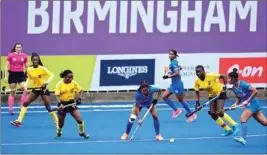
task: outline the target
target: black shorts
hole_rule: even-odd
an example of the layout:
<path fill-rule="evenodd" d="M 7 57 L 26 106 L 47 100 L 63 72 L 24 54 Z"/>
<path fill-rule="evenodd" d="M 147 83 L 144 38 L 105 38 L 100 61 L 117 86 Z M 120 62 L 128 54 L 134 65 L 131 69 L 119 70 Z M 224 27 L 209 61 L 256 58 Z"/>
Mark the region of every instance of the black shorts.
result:
<path fill-rule="evenodd" d="M 227 98 L 226 92 L 222 92 L 218 98 L 220 100 L 226 100 Z M 215 96 L 213 97 L 209 97 L 209 100 L 213 99 Z M 218 99 L 214 100 L 214 102 L 218 101 L 216 100 Z"/>
<path fill-rule="evenodd" d="M 67 115 L 65 114 L 70 113 L 76 110 L 77 109 L 79 108 L 76 106 L 72 106 L 70 107 L 65 108 L 62 110 L 58 110 L 58 115 Z M 66 105 L 74 103 L 74 101 L 70 101 L 66 102 L 62 102 L 63 105 Z M 58 104 L 58 108 L 60 105 L 61 104 Z"/>
<path fill-rule="evenodd" d="M 33 93 L 37 95 L 44 95 L 49 96 L 50 94 L 50 93 L 48 89 L 44 90 L 37 90 L 33 89 L 32 92 Z"/>
<path fill-rule="evenodd" d="M 24 72 L 15 72 L 9 71 L 8 83 L 10 84 L 13 83 L 19 83 L 27 81 L 26 80 L 26 76 Z"/>

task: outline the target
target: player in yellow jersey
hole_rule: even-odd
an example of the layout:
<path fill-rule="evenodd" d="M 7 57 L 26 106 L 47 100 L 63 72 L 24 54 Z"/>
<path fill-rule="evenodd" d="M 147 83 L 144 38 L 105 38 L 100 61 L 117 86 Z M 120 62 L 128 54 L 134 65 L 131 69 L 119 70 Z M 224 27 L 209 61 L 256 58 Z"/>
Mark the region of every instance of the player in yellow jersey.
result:
<path fill-rule="evenodd" d="M 81 102 L 82 95 L 83 93 L 82 89 L 79 84 L 75 81 L 73 79 L 73 74 L 71 70 L 64 70 L 61 74 L 60 72 L 60 77 L 64 79 L 58 82 L 56 86 L 55 94 L 58 102 L 58 107 L 60 108 L 58 111 L 58 118 L 59 122 L 58 123 L 58 127 L 56 135 L 56 138 L 60 138 L 62 133 L 62 129 L 64 125 L 64 120 L 66 116 L 67 113 L 69 113 L 74 117 L 78 124 L 79 131 L 79 135 L 87 139 L 90 138 L 88 134 L 84 132 L 84 122 L 79 111 L 77 106 L 73 106 L 64 108 L 62 107 L 75 102 Z M 76 93 L 78 94 L 76 98 Z"/>
<path fill-rule="evenodd" d="M 226 85 L 227 81 L 225 76 L 217 73 L 205 73 L 204 67 L 202 65 L 198 65 L 195 70 L 196 70 L 196 74 L 198 78 L 196 80 L 194 86 L 195 91 L 197 96 L 196 107 L 197 109 L 200 105 L 199 100 L 200 99 L 199 90 L 201 88 L 209 93 L 209 100 L 213 98 L 218 95 L 219 95 L 218 99 L 215 100 L 209 104 L 210 108 L 209 114 L 211 115 L 212 119 L 214 119 L 215 120 L 217 124 L 224 128 L 225 133 L 221 135 L 223 136 L 227 136 L 233 134 L 237 134 L 238 132 L 238 125 L 229 115 L 224 112 L 224 105 L 226 98 L 227 100 L 226 91 Z M 232 130 L 223 120 L 223 119 L 229 123 L 232 127 Z M 222 85 L 219 81 L 220 78 L 223 79 L 224 85 Z"/>
<path fill-rule="evenodd" d="M 47 85 L 53 80 L 54 76 L 48 69 L 44 67 L 41 61 L 40 57 L 37 53 L 33 53 L 31 57 L 31 60 L 33 65 L 27 69 L 27 78 L 28 76 L 25 86 L 27 86 L 30 82 L 35 89 L 34 89 L 29 93 L 27 98 L 24 102 L 21 109 L 18 119 L 14 121 L 10 121 L 11 124 L 18 127 L 21 127 L 23 119 L 27 111 L 27 106 L 32 102 L 39 96 L 41 96 L 46 108 L 52 117 L 57 128 L 57 124 L 58 120 L 56 114 L 56 113 L 51 111 L 50 101 L 49 94 L 49 90 L 47 89 Z M 24 87 L 25 91 L 28 88 Z M 48 76 L 47 80 L 44 79 Z"/>

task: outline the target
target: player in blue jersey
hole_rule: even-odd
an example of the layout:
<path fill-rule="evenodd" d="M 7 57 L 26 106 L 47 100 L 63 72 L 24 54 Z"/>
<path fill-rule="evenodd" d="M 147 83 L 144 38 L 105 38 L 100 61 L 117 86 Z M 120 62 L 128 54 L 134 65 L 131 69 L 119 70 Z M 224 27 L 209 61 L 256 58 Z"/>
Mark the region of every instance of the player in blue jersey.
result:
<path fill-rule="evenodd" d="M 171 84 L 168 89 L 164 92 L 162 99 L 173 109 L 173 116 L 171 117 L 175 118 L 182 113 L 182 111 L 181 109 L 177 109 L 175 105 L 174 105 L 172 101 L 169 97 L 171 94 L 175 94 L 177 98 L 182 105 L 184 109 L 185 109 L 187 113 L 191 113 L 191 111 L 188 104 L 184 99 L 184 86 L 182 81 L 181 78 L 180 72 L 181 68 L 178 64 L 177 56 L 178 58 L 177 51 L 172 49 L 169 52 L 169 58 L 171 62 L 169 66 L 168 73 L 168 74 L 163 76 L 163 79 L 166 79 L 171 78 Z M 197 115 L 195 114 L 187 118 L 187 122 L 191 122 L 197 118 Z"/>
<path fill-rule="evenodd" d="M 135 102 L 132 108 L 131 114 L 129 119 L 127 123 L 126 132 L 121 136 L 121 140 L 125 140 L 127 139 L 133 125 L 133 124 L 137 117 L 138 119 L 138 124 L 142 125 L 142 119 L 140 116 L 140 112 L 144 107 L 149 108 L 153 103 L 154 105 L 157 103 L 157 99 L 153 99 L 153 95 L 156 91 L 158 94 L 156 95 L 160 96 L 161 92 L 161 89 L 154 87 L 149 86 L 146 82 L 143 82 L 138 89 L 135 94 Z M 158 115 L 156 110 L 156 106 L 153 106 L 150 112 L 153 118 L 154 122 L 154 126 L 156 134 L 156 140 L 163 140 L 163 138 L 160 133 L 160 126 L 158 118 Z"/>
<path fill-rule="evenodd" d="M 245 108 L 245 109 L 242 114 L 240 119 L 241 123 L 242 131 L 241 135 L 239 136 L 234 137 L 235 140 L 240 143 L 244 145 L 246 144 L 247 127 L 246 123 L 251 116 L 264 126 L 267 126 L 267 120 L 265 116 L 263 114 L 260 107 L 259 102 L 256 96 L 258 92 L 255 88 L 248 83 L 244 81 L 238 79 L 238 73 L 236 68 L 234 68 L 232 72 L 228 74 L 228 83 L 233 85 L 232 88 L 233 93 L 235 94 L 237 98 L 235 103 L 231 106 L 233 107 L 239 104 L 240 102 Z"/>

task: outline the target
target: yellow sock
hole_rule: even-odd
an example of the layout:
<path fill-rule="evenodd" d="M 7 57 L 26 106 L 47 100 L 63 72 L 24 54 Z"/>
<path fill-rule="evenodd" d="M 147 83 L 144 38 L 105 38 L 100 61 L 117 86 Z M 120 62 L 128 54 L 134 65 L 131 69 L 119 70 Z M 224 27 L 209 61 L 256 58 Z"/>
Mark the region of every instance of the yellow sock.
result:
<path fill-rule="evenodd" d="M 79 132 L 80 133 L 84 133 L 84 122 L 83 120 L 82 124 L 78 124 Z"/>
<path fill-rule="evenodd" d="M 224 113 L 223 119 L 233 126 L 237 125 L 236 124 L 236 123 L 228 114 Z"/>
<path fill-rule="evenodd" d="M 226 124 L 225 123 L 220 117 L 216 120 L 217 125 L 218 124 L 226 130 L 229 131 L 230 129 L 228 125 Z"/>
<path fill-rule="evenodd" d="M 62 133 L 62 128 L 57 127 L 59 128 L 57 128 L 57 133 Z"/>
<path fill-rule="evenodd" d="M 19 116 L 17 120 L 18 120 L 21 124 L 27 111 L 27 107 L 22 106 L 21 109 Z"/>
<path fill-rule="evenodd" d="M 58 124 L 58 118 L 55 112 L 53 111 L 54 112 L 50 112 L 50 114 L 53 119 L 55 124 Z"/>

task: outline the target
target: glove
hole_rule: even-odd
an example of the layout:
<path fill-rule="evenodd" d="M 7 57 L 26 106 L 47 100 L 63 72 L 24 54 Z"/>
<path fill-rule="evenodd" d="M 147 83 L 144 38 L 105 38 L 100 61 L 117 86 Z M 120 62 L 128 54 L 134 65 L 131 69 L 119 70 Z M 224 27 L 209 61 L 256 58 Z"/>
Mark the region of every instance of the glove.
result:
<path fill-rule="evenodd" d="M 227 87 L 226 85 L 223 85 L 223 89 L 226 93 Z"/>
<path fill-rule="evenodd" d="M 196 101 L 195 108 L 195 110 L 200 108 L 200 102 L 198 101 Z"/>
<path fill-rule="evenodd" d="M 81 104 L 81 100 L 82 100 L 80 97 L 76 99 L 76 104 L 79 105 Z"/>
<path fill-rule="evenodd" d="M 45 90 L 47 86 L 47 83 L 46 83 L 41 86 L 41 90 Z"/>
<path fill-rule="evenodd" d="M 62 107 L 64 107 L 61 102 L 58 102 L 57 107 L 60 109 L 58 110 L 63 110 L 64 108 Z"/>
<path fill-rule="evenodd" d="M 152 101 L 153 105 L 156 105 L 158 101 L 159 100 L 155 99 Z"/>
<path fill-rule="evenodd" d="M 58 102 L 57 107 L 60 107 L 62 103 L 60 102 Z"/>
<path fill-rule="evenodd" d="M 164 75 L 162 78 L 165 80 L 166 79 L 168 79 L 168 75 Z"/>

